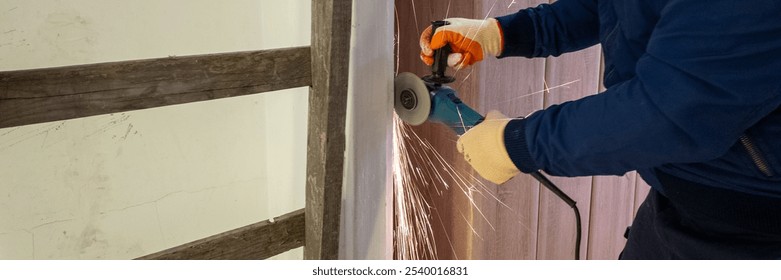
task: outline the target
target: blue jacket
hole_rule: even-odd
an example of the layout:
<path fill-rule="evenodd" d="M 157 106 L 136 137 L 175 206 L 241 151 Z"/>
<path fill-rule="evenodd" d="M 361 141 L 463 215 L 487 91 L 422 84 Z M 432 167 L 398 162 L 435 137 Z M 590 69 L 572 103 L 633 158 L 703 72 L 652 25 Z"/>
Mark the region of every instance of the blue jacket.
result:
<path fill-rule="evenodd" d="M 730 0 L 560 0 L 498 18 L 506 44 L 500 57 L 513 56 L 538 57 L 555 56 L 601 43 L 605 59 L 604 92 L 541 110 L 524 119 L 510 122 L 505 131 L 506 148 L 515 165 L 523 172 L 541 170 L 559 176 L 618 175 L 635 170 L 653 187 L 665 193 L 656 173 L 661 172 L 698 184 L 772 197 L 781 197 L 781 0 L 740 1 Z"/>

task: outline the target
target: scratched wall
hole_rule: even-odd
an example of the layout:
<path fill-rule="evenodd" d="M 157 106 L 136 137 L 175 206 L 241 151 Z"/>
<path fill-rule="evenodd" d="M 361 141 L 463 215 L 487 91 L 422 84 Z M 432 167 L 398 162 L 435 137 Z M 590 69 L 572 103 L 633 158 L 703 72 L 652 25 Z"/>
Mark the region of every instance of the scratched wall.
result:
<path fill-rule="evenodd" d="M 306 89 L 294 89 L 282 92 L 19 127 L 0 130 L 0 259 L 118 259 L 133 258 L 295 210 L 303 207 L 306 151 Z M 238 0 L 219 3 L 207 0 L 135 1 L 107 1 L 5 0 L 0 3 L 0 71 L 146 58 L 309 45 L 309 1 Z M 299 249 L 280 257 L 301 258 Z"/>

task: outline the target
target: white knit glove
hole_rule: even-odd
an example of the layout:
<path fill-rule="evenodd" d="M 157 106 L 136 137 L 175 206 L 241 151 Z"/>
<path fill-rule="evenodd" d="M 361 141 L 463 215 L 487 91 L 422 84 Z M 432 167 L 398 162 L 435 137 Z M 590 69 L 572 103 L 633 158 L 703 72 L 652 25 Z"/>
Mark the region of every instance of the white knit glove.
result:
<path fill-rule="evenodd" d="M 491 111 L 486 116 L 485 120 L 478 125 L 469 130 L 458 139 L 457 144 L 457 149 L 477 172 L 484 178 L 496 184 L 502 184 L 520 173 L 510 158 L 506 149 L 504 141 L 504 129 L 511 119 L 496 111 Z"/>

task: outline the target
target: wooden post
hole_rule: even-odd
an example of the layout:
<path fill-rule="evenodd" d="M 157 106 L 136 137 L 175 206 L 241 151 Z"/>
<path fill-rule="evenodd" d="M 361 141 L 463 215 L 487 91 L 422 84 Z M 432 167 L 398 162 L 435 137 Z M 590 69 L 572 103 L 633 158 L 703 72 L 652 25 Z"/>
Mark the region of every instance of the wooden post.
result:
<path fill-rule="evenodd" d="M 306 202 L 305 213 L 307 230 L 304 254 L 305 259 L 337 259 L 339 255 L 339 236 L 345 149 L 345 116 L 346 112 L 352 0 L 312 0 L 312 40 L 311 44 L 312 66 L 312 82 L 309 99 Z"/>

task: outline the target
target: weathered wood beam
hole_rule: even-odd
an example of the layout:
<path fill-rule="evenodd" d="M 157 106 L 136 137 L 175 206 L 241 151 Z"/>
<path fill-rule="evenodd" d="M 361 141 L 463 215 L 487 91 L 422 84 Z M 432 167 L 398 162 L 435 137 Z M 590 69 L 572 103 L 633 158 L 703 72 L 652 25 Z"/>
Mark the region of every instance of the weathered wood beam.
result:
<path fill-rule="evenodd" d="M 338 259 L 342 187 L 344 172 L 345 140 L 345 121 L 347 98 L 352 5 L 352 0 L 312 0 L 312 39 L 311 43 L 312 59 L 312 83 L 309 100 L 309 115 L 306 202 L 306 219 L 307 227 L 304 254 L 305 259 Z"/>
<path fill-rule="evenodd" d="M 275 218 L 271 221 L 265 221 L 239 228 L 152 254 L 137 258 L 149 260 L 156 259 L 181 260 L 214 260 L 265 259 L 304 245 L 305 229 L 304 208 Z"/>
<path fill-rule="evenodd" d="M 0 128 L 76 118 L 96 115 L 237 96 L 311 85 L 310 47 L 298 47 L 294 48 L 174 57 L 27 70 L 0 72 Z"/>

